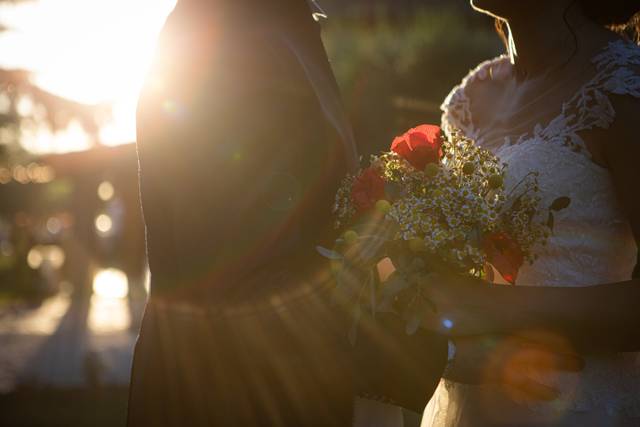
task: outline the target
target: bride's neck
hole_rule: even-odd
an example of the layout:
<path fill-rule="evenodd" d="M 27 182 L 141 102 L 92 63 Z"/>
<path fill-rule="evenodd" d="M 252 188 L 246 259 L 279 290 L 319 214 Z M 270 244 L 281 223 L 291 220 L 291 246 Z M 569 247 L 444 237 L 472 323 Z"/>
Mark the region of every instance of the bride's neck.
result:
<path fill-rule="evenodd" d="M 581 13 L 583 12 L 577 8 L 571 8 L 567 10 L 560 9 L 544 13 L 537 17 L 530 16 L 511 19 L 507 21 L 509 32 L 509 54 L 518 78 L 522 79 L 542 74 L 549 70 L 563 66 L 579 51 L 580 47 L 588 36 L 597 26 Z"/>

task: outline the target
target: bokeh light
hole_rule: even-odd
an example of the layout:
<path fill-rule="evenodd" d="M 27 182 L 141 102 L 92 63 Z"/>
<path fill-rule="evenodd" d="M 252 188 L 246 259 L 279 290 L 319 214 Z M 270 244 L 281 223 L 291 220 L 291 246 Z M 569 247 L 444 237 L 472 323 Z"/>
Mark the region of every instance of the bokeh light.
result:
<path fill-rule="evenodd" d="M 97 193 L 99 198 L 104 201 L 108 201 L 108 200 L 112 199 L 115 193 L 115 190 L 112 184 L 108 181 L 104 181 L 98 186 Z"/>
<path fill-rule="evenodd" d="M 27 262 L 30 268 L 35 269 L 39 269 L 42 264 L 43 260 L 43 256 L 39 248 L 37 247 L 33 247 L 28 253 L 27 258 Z"/>
<path fill-rule="evenodd" d="M 64 251 L 62 248 L 56 245 L 37 245 L 30 249 L 27 255 L 27 263 L 31 269 L 38 269 L 46 265 L 54 269 L 58 269 L 63 266 L 66 258 Z"/>
<path fill-rule="evenodd" d="M 119 299 L 126 298 L 129 291 L 128 280 L 126 274 L 120 270 L 111 268 L 99 271 L 95 276 L 93 282 L 93 290 L 94 294 L 102 298 L 113 299 Z"/>
<path fill-rule="evenodd" d="M 58 218 L 56 217 L 52 217 L 47 220 L 46 227 L 49 232 L 54 235 L 59 233 L 62 229 L 62 221 Z"/>
<path fill-rule="evenodd" d="M 110 216 L 106 214 L 99 214 L 95 220 L 95 224 L 96 230 L 100 233 L 104 235 L 108 234 L 112 230 L 113 222 Z"/>

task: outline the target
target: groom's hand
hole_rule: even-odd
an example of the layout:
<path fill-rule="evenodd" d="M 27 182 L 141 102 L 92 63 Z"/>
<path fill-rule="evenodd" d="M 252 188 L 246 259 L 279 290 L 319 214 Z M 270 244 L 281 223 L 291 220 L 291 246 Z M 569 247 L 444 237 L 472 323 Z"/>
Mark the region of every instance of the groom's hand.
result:
<path fill-rule="evenodd" d="M 541 382 L 540 378 L 551 378 L 561 372 L 580 372 L 583 368 L 584 362 L 580 357 L 564 346 L 552 345 L 547 342 L 544 344 L 516 337 L 499 337 L 481 336 L 455 339 L 457 349 L 455 359 L 445 377 L 454 381 L 469 384 L 498 384 L 507 396 L 515 400 L 542 401 L 553 400 L 558 397 L 558 391 Z"/>

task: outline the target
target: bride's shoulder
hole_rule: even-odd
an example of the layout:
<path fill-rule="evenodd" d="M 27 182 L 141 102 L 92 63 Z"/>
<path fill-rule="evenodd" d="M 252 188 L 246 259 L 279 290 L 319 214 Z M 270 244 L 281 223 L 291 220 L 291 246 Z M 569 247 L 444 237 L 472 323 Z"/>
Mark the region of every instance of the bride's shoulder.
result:
<path fill-rule="evenodd" d="M 603 89 L 608 92 L 619 95 L 631 95 L 635 97 L 640 97 L 640 46 L 631 41 L 619 39 L 609 43 L 603 50 L 592 59 L 598 71 L 592 85 L 597 89 Z"/>
<path fill-rule="evenodd" d="M 634 66 L 640 65 L 640 46 L 632 41 L 620 38 L 616 38 L 608 43 L 592 60 L 599 69 L 610 67 L 615 67 Z"/>
<path fill-rule="evenodd" d="M 445 99 L 441 107 L 443 114 L 442 120 L 445 127 L 453 127 L 464 130 L 471 126 L 471 113 L 470 108 L 471 100 L 482 99 L 495 90 L 495 85 L 491 84 L 503 79 L 511 73 L 511 63 L 507 55 L 501 55 L 492 59 L 484 61 L 471 70 L 462 80 L 459 84 L 454 87 Z"/>
<path fill-rule="evenodd" d="M 624 40 L 619 40 L 609 44 L 593 61 L 600 71 L 602 76 L 600 88 L 613 95 L 619 95 L 610 98 L 611 104 L 615 113 L 615 120 L 610 124 L 608 137 L 615 134 L 621 138 L 613 138 L 613 141 L 623 140 L 637 142 L 637 118 L 640 111 L 640 45 Z M 640 145 L 634 144 L 637 150 Z"/>

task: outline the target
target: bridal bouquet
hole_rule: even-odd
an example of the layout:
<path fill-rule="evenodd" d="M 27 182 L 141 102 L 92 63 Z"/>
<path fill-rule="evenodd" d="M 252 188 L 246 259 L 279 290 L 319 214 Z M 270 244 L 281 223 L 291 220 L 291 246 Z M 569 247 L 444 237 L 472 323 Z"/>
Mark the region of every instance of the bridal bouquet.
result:
<path fill-rule="evenodd" d="M 358 321 L 364 310 L 401 312 L 407 322 L 407 333 L 412 334 L 418 329 L 423 311 L 433 309 L 427 299 L 421 296 L 424 286 L 429 286 L 429 276 L 443 270 L 491 280 L 495 271 L 507 282 L 514 284 L 521 265 L 536 259 L 535 248 L 545 244 L 553 228 L 554 212 L 566 208 L 571 201 L 565 197 L 557 199 L 549 206 L 542 206 L 536 171 L 532 172 L 511 188 L 504 188 L 509 166 L 501 163 L 497 157 L 458 133 L 446 139 L 438 126 L 423 125 L 410 130 L 393 141 L 390 151 L 371 157 L 368 167 L 344 179 L 337 193 L 334 209 L 337 227 L 344 230 L 332 249 L 318 247 L 320 254 L 330 259 L 337 282 L 336 295 L 353 306 L 354 324 L 351 335 L 354 340 Z M 394 270 L 383 282 L 380 278 L 379 266 L 385 263 Z"/>

